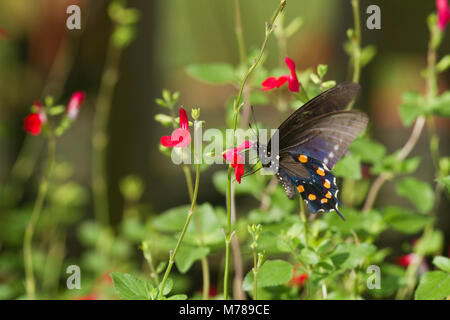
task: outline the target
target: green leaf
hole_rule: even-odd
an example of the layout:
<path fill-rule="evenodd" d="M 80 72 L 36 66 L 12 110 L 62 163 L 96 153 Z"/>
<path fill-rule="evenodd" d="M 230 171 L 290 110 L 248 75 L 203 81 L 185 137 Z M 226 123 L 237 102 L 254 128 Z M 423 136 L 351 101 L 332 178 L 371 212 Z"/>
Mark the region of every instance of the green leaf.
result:
<path fill-rule="evenodd" d="M 414 234 L 418 232 L 424 228 L 432 219 L 431 217 L 418 214 L 414 213 L 409 210 L 400 207 L 390 206 L 384 210 L 384 220 L 393 228 L 401 232 L 408 234 Z"/>
<path fill-rule="evenodd" d="M 333 173 L 337 176 L 357 180 L 361 179 L 362 175 L 361 174 L 361 160 L 359 156 L 354 154 L 348 154 L 341 159 L 336 165 L 333 169 Z"/>
<path fill-rule="evenodd" d="M 49 111 L 48 112 L 49 114 L 53 116 L 61 114 L 65 112 L 65 107 L 62 105 L 59 105 L 51 107 Z"/>
<path fill-rule="evenodd" d="M 446 257 L 442 256 L 435 256 L 433 260 L 433 264 L 440 269 L 445 272 L 450 273 L 450 259 Z"/>
<path fill-rule="evenodd" d="M 381 144 L 370 139 L 366 137 L 360 137 L 353 142 L 350 146 L 350 150 L 361 158 L 361 161 L 370 163 L 374 163 L 381 160 L 385 156 L 386 152 L 386 148 Z"/>
<path fill-rule="evenodd" d="M 433 271 L 429 272 L 426 272 L 421 278 L 418 286 L 415 293 L 415 300 L 441 300 L 445 298 L 450 295 L 450 274 L 440 271 Z"/>
<path fill-rule="evenodd" d="M 415 251 L 425 256 L 426 255 L 433 255 L 442 251 L 442 249 L 444 238 L 443 232 L 439 230 L 434 230 L 433 232 L 428 234 L 424 237 L 419 238 L 415 245 Z"/>
<path fill-rule="evenodd" d="M 425 101 L 424 96 L 420 94 L 412 91 L 406 91 L 402 96 L 402 104 L 399 109 L 400 116 L 405 127 L 409 127 L 415 120 L 419 116 L 426 112 L 425 106 Z"/>
<path fill-rule="evenodd" d="M 271 287 L 281 285 L 287 282 L 292 278 L 293 272 L 293 266 L 289 263 L 285 261 L 281 260 L 267 260 L 260 269 L 258 273 L 257 280 L 258 288 Z M 253 283 L 254 275 L 252 270 L 250 270 L 245 277 L 243 284 L 243 290 L 248 291 L 253 290 Z"/>
<path fill-rule="evenodd" d="M 363 67 L 370 63 L 375 56 L 377 52 L 376 47 L 373 45 L 369 45 L 365 47 L 361 50 L 360 64 L 362 68 Z"/>
<path fill-rule="evenodd" d="M 431 113 L 437 116 L 446 117 L 450 117 L 450 91 L 446 91 L 441 95 L 433 100 L 433 102 L 431 105 Z"/>
<path fill-rule="evenodd" d="M 193 64 L 186 67 L 186 72 L 193 77 L 199 80 L 212 84 L 225 84 L 235 82 L 236 78 L 234 69 L 232 65 L 225 63 L 212 63 L 210 64 Z"/>
<path fill-rule="evenodd" d="M 428 183 L 424 182 L 412 177 L 407 177 L 397 182 L 396 187 L 396 191 L 398 195 L 408 198 L 417 208 L 420 212 L 424 213 L 428 213 L 433 207 L 434 201 L 434 195 L 433 191 L 431 187 Z"/>
<path fill-rule="evenodd" d="M 172 117 L 165 114 L 158 114 L 154 116 L 155 121 L 156 121 L 166 127 L 167 127 L 171 126 L 173 122 L 173 118 Z"/>
<path fill-rule="evenodd" d="M 436 70 L 439 72 L 443 72 L 450 67 L 450 54 L 448 54 L 441 58 L 441 59 L 436 65 Z"/>
<path fill-rule="evenodd" d="M 110 275 L 113 280 L 113 283 L 115 291 L 121 299 L 130 300 L 148 300 L 151 298 L 150 293 L 153 289 L 152 285 L 148 282 L 143 281 L 129 274 L 117 272 L 112 272 Z"/>
<path fill-rule="evenodd" d="M 175 258 L 175 263 L 178 269 L 182 273 L 186 273 L 190 268 L 194 262 L 201 259 L 209 254 L 210 250 L 206 247 L 195 247 L 183 244 L 180 248 Z"/>
<path fill-rule="evenodd" d="M 344 243 L 339 245 L 338 245 L 331 255 L 331 259 L 334 265 L 341 269 L 354 269 L 360 262 L 364 258 L 376 252 L 376 248 L 374 245 L 366 243 L 359 244 L 349 243 Z"/>
<path fill-rule="evenodd" d="M 183 206 L 175 207 L 168 210 L 158 215 L 153 221 L 153 226 L 159 231 L 174 232 L 181 231 L 184 225 L 190 207 L 188 204 Z"/>
<path fill-rule="evenodd" d="M 317 72 L 318 76 L 322 79 L 326 74 L 328 70 L 328 66 L 323 64 L 319 64 L 317 68 Z"/>
<path fill-rule="evenodd" d="M 168 294 L 172 291 L 173 285 L 173 280 L 171 278 L 167 278 L 162 295 L 164 296 Z M 161 284 L 159 287 L 159 290 L 161 290 Z"/>
<path fill-rule="evenodd" d="M 443 177 L 437 179 L 435 180 L 441 183 L 445 186 L 446 186 L 447 189 L 450 194 L 450 174 L 449 176 Z"/>
<path fill-rule="evenodd" d="M 301 261 L 307 264 L 314 265 L 318 263 L 319 262 L 319 258 L 317 254 L 313 250 L 308 248 L 301 249 L 299 257 Z"/>

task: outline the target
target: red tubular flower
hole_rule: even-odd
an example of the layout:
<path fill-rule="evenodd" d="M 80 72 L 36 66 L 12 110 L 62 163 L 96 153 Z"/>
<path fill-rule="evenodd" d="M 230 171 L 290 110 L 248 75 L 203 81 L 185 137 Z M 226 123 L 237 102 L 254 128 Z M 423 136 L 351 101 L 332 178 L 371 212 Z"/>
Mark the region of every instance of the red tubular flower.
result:
<path fill-rule="evenodd" d="M 245 141 L 237 147 L 227 150 L 223 155 L 223 156 L 226 161 L 231 163 L 231 167 L 235 169 L 235 173 L 236 181 L 241 184 L 241 178 L 244 173 L 244 159 L 240 152 L 251 147 L 252 143 L 249 141 Z"/>
<path fill-rule="evenodd" d="M 47 121 L 46 115 L 40 102 L 34 102 L 33 106 L 37 108 L 37 113 L 32 113 L 27 116 L 24 120 L 24 127 L 23 125 L 24 130 L 32 135 L 36 136 L 40 134 L 42 126 L 42 125 L 46 123 Z"/>
<path fill-rule="evenodd" d="M 397 264 L 404 267 L 408 267 L 409 265 L 413 263 L 416 258 L 416 254 L 412 253 L 410 253 L 397 258 L 396 263 L 397 261 Z"/>
<path fill-rule="evenodd" d="M 293 276 L 289 283 L 291 286 L 295 286 L 300 288 L 301 287 L 304 285 L 308 278 L 308 273 L 301 273 L 303 274 L 295 275 Z"/>
<path fill-rule="evenodd" d="M 80 108 L 83 103 L 85 97 L 85 93 L 81 91 L 76 91 L 72 96 L 69 102 L 67 109 L 67 114 L 70 119 L 74 120 L 77 118 L 79 111 Z"/>
<path fill-rule="evenodd" d="M 446 25 L 450 22 L 450 9 L 447 0 L 436 0 L 436 5 L 438 13 L 438 27 L 442 30 L 446 29 Z"/>
<path fill-rule="evenodd" d="M 263 81 L 262 84 L 263 88 L 262 89 L 263 91 L 267 91 L 275 88 L 279 88 L 287 82 L 288 82 L 288 87 L 291 92 L 299 92 L 300 85 L 297 76 L 295 69 L 295 64 L 293 60 L 287 57 L 286 56 L 285 62 L 290 70 L 290 75 L 283 75 L 277 78 L 272 76 Z"/>
<path fill-rule="evenodd" d="M 180 127 L 173 132 L 171 136 L 164 136 L 160 138 L 160 141 L 163 146 L 172 148 L 173 147 L 185 147 L 189 145 L 191 140 L 189 129 L 189 123 L 186 111 L 181 107 L 179 113 L 180 123 Z"/>

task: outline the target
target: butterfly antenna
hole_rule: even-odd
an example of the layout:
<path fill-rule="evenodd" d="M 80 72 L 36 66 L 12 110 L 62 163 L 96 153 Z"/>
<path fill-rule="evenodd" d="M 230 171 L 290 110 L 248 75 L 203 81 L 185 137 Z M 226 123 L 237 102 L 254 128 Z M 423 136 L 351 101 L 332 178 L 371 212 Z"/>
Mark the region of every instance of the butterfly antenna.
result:
<path fill-rule="evenodd" d="M 345 223 L 346 220 L 342 213 L 337 209 L 337 205 L 335 209 L 335 210 L 337 214 L 341 217 L 341 218 Z"/>

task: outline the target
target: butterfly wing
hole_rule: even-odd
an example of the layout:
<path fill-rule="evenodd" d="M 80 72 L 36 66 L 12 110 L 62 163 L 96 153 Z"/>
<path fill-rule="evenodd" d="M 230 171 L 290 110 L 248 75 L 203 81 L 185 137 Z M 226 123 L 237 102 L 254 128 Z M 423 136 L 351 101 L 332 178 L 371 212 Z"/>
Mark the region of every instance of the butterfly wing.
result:
<path fill-rule="evenodd" d="M 358 137 L 365 128 L 368 122 L 368 118 L 365 113 L 358 111 L 339 111 L 328 114 L 322 115 L 311 120 L 304 124 L 301 130 L 291 132 L 284 136 L 284 143 L 280 143 L 280 152 L 288 151 L 294 154 L 304 154 L 322 163 L 331 169 L 336 163 L 345 153 L 353 140 Z"/>
<path fill-rule="evenodd" d="M 281 183 L 290 199 L 294 197 L 297 190 L 307 203 L 312 213 L 323 211 L 327 212 L 334 210 L 345 220 L 338 209 L 339 201 L 337 197 L 338 191 L 335 176 L 329 171 L 345 153 L 351 143 L 366 127 L 369 118 L 364 113 L 357 111 L 347 111 L 343 110 L 356 96 L 359 90 L 359 85 L 352 83 L 343 83 L 321 94 L 310 101 L 294 113 L 279 126 L 279 167 L 277 173 L 277 177 Z M 269 141 L 268 150 L 271 146 Z"/>
<path fill-rule="evenodd" d="M 360 87 L 357 83 L 342 83 L 322 93 L 308 102 L 288 117 L 279 127 L 279 131 L 280 149 L 284 147 L 284 143 L 289 143 L 289 139 L 286 139 L 292 132 L 301 131 L 305 124 L 317 117 L 337 111 L 343 110 L 358 94 Z M 270 141 L 268 147 L 270 150 Z"/>

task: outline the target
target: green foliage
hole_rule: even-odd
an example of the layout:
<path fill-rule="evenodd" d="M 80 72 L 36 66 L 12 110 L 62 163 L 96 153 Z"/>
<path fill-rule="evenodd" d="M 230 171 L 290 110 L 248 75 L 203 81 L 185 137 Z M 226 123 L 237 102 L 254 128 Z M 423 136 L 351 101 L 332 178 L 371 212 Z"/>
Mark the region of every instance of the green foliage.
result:
<path fill-rule="evenodd" d="M 387 224 L 394 229 L 403 233 L 410 234 L 414 234 L 418 232 L 424 228 L 428 224 L 432 221 L 431 217 L 419 214 L 414 213 L 407 209 L 400 207 L 391 206 L 384 209 L 383 217 Z"/>
<path fill-rule="evenodd" d="M 289 263 L 285 261 L 281 260 L 267 260 L 261 267 L 258 273 L 257 279 L 258 287 L 260 288 L 278 286 L 284 284 L 289 281 L 292 277 L 293 271 L 293 266 Z M 249 291 L 253 289 L 253 278 L 254 276 L 252 271 L 247 273 L 244 279 L 243 286 L 243 290 Z"/>
<path fill-rule="evenodd" d="M 222 63 L 211 63 L 209 64 L 193 64 L 186 67 L 186 72 L 191 76 L 197 79 L 208 83 L 217 85 L 222 84 L 226 84 L 233 83 L 237 79 L 234 68 L 230 64 Z"/>
<path fill-rule="evenodd" d="M 401 196 L 408 198 L 416 207 L 419 211 L 423 213 L 427 213 L 433 208 L 434 200 L 434 193 L 430 185 L 424 182 L 412 177 L 407 177 L 397 182 L 396 187 L 396 192 Z"/>
<path fill-rule="evenodd" d="M 450 295 L 450 275 L 448 272 L 438 271 L 432 271 L 424 274 L 421 278 L 418 286 L 415 292 L 415 300 L 434 300 L 443 299 Z"/>
<path fill-rule="evenodd" d="M 114 285 L 114 289 L 121 299 L 128 300 L 150 300 L 155 294 L 154 288 L 149 282 L 143 281 L 129 274 L 117 272 L 112 272 L 110 275 L 113 280 Z"/>

